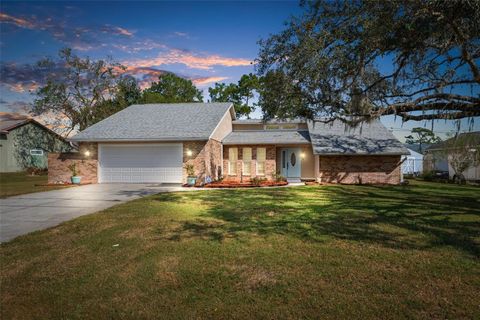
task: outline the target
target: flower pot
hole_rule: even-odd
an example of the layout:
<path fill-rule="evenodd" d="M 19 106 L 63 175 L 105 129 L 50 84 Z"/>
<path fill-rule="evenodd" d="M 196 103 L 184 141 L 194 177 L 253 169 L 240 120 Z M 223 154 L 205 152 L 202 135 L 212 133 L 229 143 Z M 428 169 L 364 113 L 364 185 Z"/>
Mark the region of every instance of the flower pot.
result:
<path fill-rule="evenodd" d="M 81 177 L 79 176 L 72 176 L 71 179 L 72 184 L 80 184 L 81 180 Z"/>
<path fill-rule="evenodd" d="M 187 184 L 191 186 L 194 186 L 196 182 L 196 177 L 187 177 Z"/>

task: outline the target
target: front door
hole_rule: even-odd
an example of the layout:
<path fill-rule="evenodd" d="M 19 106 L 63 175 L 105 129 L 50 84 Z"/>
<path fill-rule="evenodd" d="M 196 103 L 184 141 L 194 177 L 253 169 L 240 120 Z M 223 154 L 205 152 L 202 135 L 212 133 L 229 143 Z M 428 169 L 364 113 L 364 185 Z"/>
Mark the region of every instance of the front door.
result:
<path fill-rule="evenodd" d="M 301 152 L 300 148 L 285 148 L 281 150 L 281 173 L 283 177 L 290 178 L 301 178 Z"/>

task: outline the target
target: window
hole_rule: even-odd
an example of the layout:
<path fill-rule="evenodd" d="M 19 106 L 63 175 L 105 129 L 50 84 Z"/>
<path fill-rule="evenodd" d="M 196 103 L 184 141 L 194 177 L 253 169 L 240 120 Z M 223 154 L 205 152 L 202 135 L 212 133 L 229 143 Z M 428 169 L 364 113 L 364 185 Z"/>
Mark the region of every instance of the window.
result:
<path fill-rule="evenodd" d="M 231 175 L 236 175 L 236 166 L 238 158 L 238 149 L 236 148 L 229 148 L 228 169 L 228 174 Z"/>
<path fill-rule="evenodd" d="M 297 124 L 283 124 L 282 127 L 283 130 L 293 130 L 297 129 Z"/>
<path fill-rule="evenodd" d="M 31 149 L 30 151 L 30 155 L 37 156 L 43 156 L 44 154 L 43 150 L 39 149 Z"/>
<path fill-rule="evenodd" d="M 251 175 L 251 168 L 252 152 L 252 148 L 243 148 L 242 152 L 243 166 L 243 175 Z"/>
<path fill-rule="evenodd" d="M 280 129 L 280 125 L 276 125 L 268 124 L 269 125 L 265 125 L 265 130 L 278 130 Z"/>
<path fill-rule="evenodd" d="M 266 152 L 266 148 L 257 148 L 257 152 L 256 156 L 257 164 L 256 169 L 257 167 L 257 175 L 265 175 L 265 170 Z"/>

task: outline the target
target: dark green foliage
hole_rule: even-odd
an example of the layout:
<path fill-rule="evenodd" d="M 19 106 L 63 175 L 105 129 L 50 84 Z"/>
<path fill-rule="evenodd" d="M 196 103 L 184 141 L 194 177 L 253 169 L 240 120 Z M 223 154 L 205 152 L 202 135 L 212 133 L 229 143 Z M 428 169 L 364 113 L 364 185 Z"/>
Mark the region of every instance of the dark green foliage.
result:
<path fill-rule="evenodd" d="M 210 97 L 212 102 L 233 102 L 237 117 L 245 116 L 249 117 L 250 113 L 254 111 L 256 105 L 252 103 L 252 100 L 259 91 L 260 87 L 260 80 L 256 75 L 249 73 L 251 74 L 244 74 L 238 82 L 237 84 L 233 83 L 229 84 L 219 83 L 215 83 L 214 87 L 208 89 Z"/>
<path fill-rule="evenodd" d="M 405 136 L 406 142 L 408 144 L 418 144 L 419 146 L 419 153 L 423 153 L 422 145 L 427 144 L 433 144 L 441 141 L 441 139 L 437 136 L 435 134 L 432 130 L 425 128 L 419 127 L 417 127 L 412 129 L 412 134 L 407 136 Z"/>
<path fill-rule="evenodd" d="M 353 123 L 384 115 L 394 114 L 406 120 L 457 119 L 480 116 L 480 66 L 480 2 L 475 0 L 444 1 L 440 0 L 422 1 L 384 0 L 364 1 L 319 0 L 302 2 L 304 13 L 297 17 L 291 18 L 285 30 L 260 42 L 261 49 L 257 61 L 257 69 L 260 75 L 276 74 L 276 81 L 268 83 L 268 95 L 262 96 L 260 105 L 264 113 L 270 117 L 301 116 L 337 118 Z M 392 65 L 393 69 L 379 67 Z"/>
<path fill-rule="evenodd" d="M 153 82 L 150 87 L 144 90 L 141 101 L 144 103 L 170 103 L 193 102 L 202 102 L 203 100 L 202 92 L 193 85 L 192 81 L 178 76 L 172 73 L 167 73 L 159 76 L 159 82 Z"/>

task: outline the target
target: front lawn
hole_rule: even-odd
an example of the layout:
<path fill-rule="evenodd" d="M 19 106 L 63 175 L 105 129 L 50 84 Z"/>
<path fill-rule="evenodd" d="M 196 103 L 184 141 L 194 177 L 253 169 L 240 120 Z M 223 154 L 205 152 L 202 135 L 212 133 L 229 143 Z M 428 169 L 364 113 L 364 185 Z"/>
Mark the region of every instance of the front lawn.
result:
<path fill-rule="evenodd" d="M 232 190 L 208 190 L 196 192 L 160 194 L 129 202 L 92 215 L 84 216 L 51 229 L 20 237 L 0 246 L 1 318 L 77 319 L 92 318 L 96 319 L 113 318 L 145 319 L 158 318 L 190 319 L 195 318 L 241 319 L 264 318 L 384 319 L 413 318 L 436 319 L 480 318 L 480 193 L 478 188 L 419 182 L 414 182 L 409 186 L 387 187 L 359 186 L 309 186 L 292 188 Z"/>
<path fill-rule="evenodd" d="M 33 176 L 28 174 L 25 172 L 14 172 L 12 173 L 0 173 L 0 198 L 3 198 L 11 196 L 30 193 L 43 191 L 47 191 L 61 188 L 65 188 L 65 186 L 44 186 L 47 184 L 48 176 L 46 175 L 37 175 Z"/>

